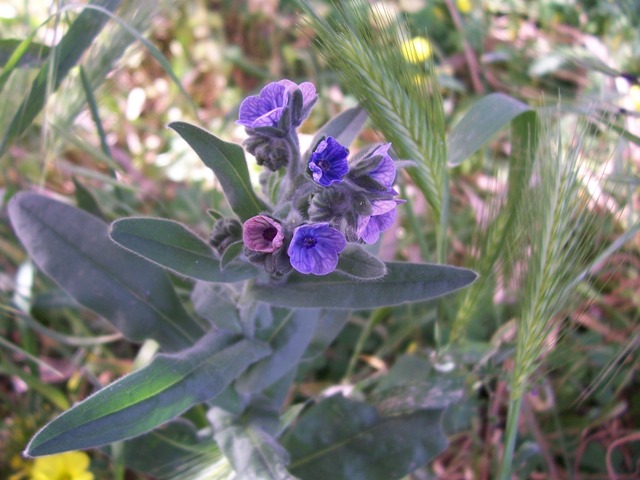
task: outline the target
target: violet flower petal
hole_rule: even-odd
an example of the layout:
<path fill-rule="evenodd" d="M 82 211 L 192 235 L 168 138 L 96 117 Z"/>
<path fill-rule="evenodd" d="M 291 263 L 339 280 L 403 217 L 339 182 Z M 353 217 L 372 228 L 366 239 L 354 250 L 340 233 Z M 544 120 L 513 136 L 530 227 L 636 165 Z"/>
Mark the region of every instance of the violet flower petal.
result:
<path fill-rule="evenodd" d="M 279 249 L 284 244 L 284 235 L 282 227 L 278 222 L 264 215 L 259 215 L 246 220 L 243 225 L 243 242 L 248 249 L 253 251 L 265 253 L 271 253 Z"/>
<path fill-rule="evenodd" d="M 346 240 L 341 232 L 325 223 L 307 225 L 301 225 L 294 230 L 293 237 L 287 252 L 289 255 L 291 264 L 298 272 L 306 274 L 325 275 L 335 270 L 338 262 L 338 255 L 346 246 Z"/>

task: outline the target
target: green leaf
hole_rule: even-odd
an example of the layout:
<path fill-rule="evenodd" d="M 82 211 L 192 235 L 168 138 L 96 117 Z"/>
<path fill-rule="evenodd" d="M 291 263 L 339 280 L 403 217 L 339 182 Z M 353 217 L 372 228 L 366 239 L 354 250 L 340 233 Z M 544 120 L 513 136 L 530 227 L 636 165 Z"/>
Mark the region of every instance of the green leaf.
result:
<path fill-rule="evenodd" d="M 212 438 L 199 435 L 194 425 L 185 419 L 178 418 L 153 431 L 125 442 L 123 446 L 124 451 L 123 455 L 126 466 L 133 469 L 159 479 L 167 479 L 184 478 L 185 473 L 196 463 L 214 462 L 221 455 Z"/>
<path fill-rule="evenodd" d="M 326 348 L 332 343 L 349 320 L 350 313 L 348 310 L 326 309 L 322 309 L 318 319 L 313 337 L 301 361 L 308 361 L 323 353 Z"/>
<path fill-rule="evenodd" d="M 39 67 L 46 59 L 50 51 L 50 47 L 40 43 L 34 42 L 30 36 L 26 40 L 14 39 L 0 39 L 0 68 L 6 68 L 7 64 L 14 55 L 17 56 L 16 60 L 11 62 L 10 68 L 32 67 Z"/>
<path fill-rule="evenodd" d="M 204 241 L 180 223 L 166 219 L 133 217 L 117 220 L 111 225 L 110 234 L 114 241 L 129 250 L 155 263 L 176 273 L 190 278 L 212 282 L 234 282 L 254 277 L 257 273 L 257 269 L 253 265 L 240 261 L 230 262 L 222 271 L 219 259 L 215 258 L 212 248 Z"/>
<path fill-rule="evenodd" d="M 442 374 L 435 370 L 430 362 L 418 357 L 402 356 L 384 377 L 368 398 L 371 403 L 375 404 L 378 412 L 386 416 L 413 413 L 420 410 L 439 409 L 445 409 L 462 398 L 464 393 L 464 378 L 457 374 Z"/>
<path fill-rule="evenodd" d="M 236 258 L 242 253 L 244 244 L 241 240 L 235 242 L 231 244 L 226 248 L 221 256 L 220 261 L 222 271 Z"/>
<path fill-rule="evenodd" d="M 104 219 L 104 215 L 100 207 L 98 202 L 91 191 L 84 186 L 75 176 L 72 176 L 72 180 L 74 185 L 74 191 L 78 207 L 87 212 L 101 219 Z"/>
<path fill-rule="evenodd" d="M 323 276 L 292 274 L 286 284 L 254 284 L 247 290 L 248 298 L 281 306 L 308 308 L 363 309 L 429 300 L 450 293 L 466 286 L 475 280 L 476 274 L 471 270 L 444 265 L 401 263 L 397 262 L 386 263 L 387 275 L 380 280 L 368 282 L 346 277 L 338 272 Z"/>
<path fill-rule="evenodd" d="M 55 91 L 84 53 L 89 48 L 108 20 L 106 16 L 90 9 L 85 9 L 74 21 L 53 51 L 47 61 L 41 68 L 29 91 L 28 96 L 24 99 L 14 117 L 0 145 L 0 156 L 5 152 L 10 142 L 25 131 L 42 109 L 45 103 L 49 89 Z M 120 5 L 120 0 L 94 0 L 90 4 L 102 7 L 109 11 L 113 11 Z M 55 68 L 51 68 L 51 61 Z"/>
<path fill-rule="evenodd" d="M 8 208 L 14 230 L 36 264 L 79 303 L 103 316 L 130 340 L 140 342 L 153 337 L 164 349 L 170 351 L 180 350 L 191 345 L 204 333 L 199 324 L 186 313 L 165 273 L 161 269 L 115 245 L 108 237 L 108 225 L 92 215 L 73 207 L 37 194 L 22 192 L 13 196 Z"/>
<path fill-rule="evenodd" d="M 367 112 L 362 107 L 356 107 L 345 110 L 331 119 L 323 126 L 319 130 L 314 137 L 310 145 L 313 149 L 322 137 L 330 136 L 337 140 L 341 145 L 348 146 L 354 141 L 362 129 L 368 118 Z"/>
<path fill-rule="evenodd" d="M 269 343 L 273 351 L 272 355 L 251 366 L 235 383 L 236 390 L 241 394 L 250 394 L 259 392 L 270 386 L 297 366 L 312 338 L 315 332 L 316 324 L 320 312 L 316 310 L 304 309 L 295 310 L 279 309 L 274 313 L 275 320 L 266 332 L 258 332 L 258 338 Z"/>
<path fill-rule="evenodd" d="M 493 93 L 484 97 L 472 106 L 454 128 L 449 136 L 447 143 L 448 161 L 449 166 L 456 166 L 477 151 L 497 133 L 509 124 L 513 119 L 526 112 L 532 111 L 531 107 L 503 93 Z"/>
<path fill-rule="evenodd" d="M 347 399 L 339 394 L 321 402 L 304 414 L 295 427 L 284 439 L 283 443 L 291 455 L 290 471 L 304 480 L 383 480 L 400 479 L 428 462 L 446 447 L 446 439 L 440 426 L 441 410 L 424 410 L 405 415 L 381 416 L 373 406 Z"/>
<path fill-rule="evenodd" d="M 47 455 L 66 451 L 96 447 L 142 434 L 176 417 L 194 405 L 212 399 L 220 393 L 249 365 L 267 355 L 271 351 L 267 345 L 259 341 L 243 339 L 233 344 L 231 335 L 222 335 L 217 331 L 212 331 L 191 347 L 178 353 L 157 355 L 147 367 L 128 375 L 99 391 L 60 415 L 36 434 L 27 447 L 26 454 L 30 456 Z"/>
<path fill-rule="evenodd" d="M 214 428 L 216 441 L 223 451 L 233 466 L 238 479 L 285 480 L 298 480 L 287 471 L 288 453 L 277 441 L 274 436 L 279 420 L 275 412 L 256 411 L 252 409 L 240 417 L 235 417 L 220 409 L 211 408 L 207 416 Z"/>
<path fill-rule="evenodd" d="M 348 244 L 344 251 L 340 255 L 338 264 L 336 270 L 344 273 L 350 277 L 363 280 L 371 280 L 383 277 L 386 273 L 386 266 L 381 260 L 365 251 L 360 245 L 354 244 Z"/>
<path fill-rule="evenodd" d="M 184 122 L 172 122 L 168 126 L 175 130 L 194 150 L 206 166 L 212 170 L 220 183 L 231 208 L 243 222 L 244 221 L 270 208 L 256 196 L 251 183 L 243 149 L 239 146 L 232 143 L 225 142 L 203 129 Z"/>
<path fill-rule="evenodd" d="M 212 325 L 220 329 L 239 334 L 242 333 L 243 329 L 240 319 L 237 306 L 237 294 L 231 286 L 227 284 L 196 281 L 195 285 L 191 293 L 191 300 L 195 311 Z"/>

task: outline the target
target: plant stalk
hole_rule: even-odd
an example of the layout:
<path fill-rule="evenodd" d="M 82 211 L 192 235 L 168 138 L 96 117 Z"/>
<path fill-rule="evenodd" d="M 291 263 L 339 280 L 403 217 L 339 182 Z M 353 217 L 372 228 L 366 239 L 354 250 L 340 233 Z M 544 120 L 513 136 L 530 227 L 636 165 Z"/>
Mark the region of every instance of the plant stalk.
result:
<path fill-rule="evenodd" d="M 511 469 L 517 434 L 519 417 L 522 404 L 522 389 L 511 389 L 505 435 L 504 449 L 498 477 L 499 480 L 511 480 Z"/>

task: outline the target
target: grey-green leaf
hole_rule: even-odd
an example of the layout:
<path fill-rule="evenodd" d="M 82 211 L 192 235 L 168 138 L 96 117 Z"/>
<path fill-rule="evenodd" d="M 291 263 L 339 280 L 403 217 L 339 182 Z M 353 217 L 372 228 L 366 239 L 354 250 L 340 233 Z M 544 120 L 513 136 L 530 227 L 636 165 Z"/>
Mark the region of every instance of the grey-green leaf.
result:
<path fill-rule="evenodd" d="M 13 196 L 8 208 L 14 230 L 36 264 L 79 303 L 103 316 L 130 340 L 140 342 L 149 338 L 157 340 L 165 351 L 173 351 L 185 348 L 193 344 L 204 332 L 198 323 L 186 313 L 164 271 L 119 247 L 109 239 L 107 224 L 95 217 L 76 208 L 34 193 L 22 192 Z"/>
<path fill-rule="evenodd" d="M 245 339 L 233 343 L 233 337 L 213 330 L 190 348 L 174 354 L 161 354 L 154 358 L 150 365 L 111 384 L 60 415 L 36 434 L 27 447 L 26 454 L 30 456 L 46 455 L 73 450 L 90 448 L 134 437 L 146 432 L 178 416 L 192 406 L 216 397 L 249 365 L 270 353 L 270 348 L 262 342 Z"/>
<path fill-rule="evenodd" d="M 110 232 L 111 238 L 117 243 L 129 250 L 155 263 L 176 273 L 190 278 L 212 282 L 234 282 L 254 277 L 257 273 L 257 269 L 252 265 L 238 260 L 230 262 L 222 271 L 220 262 L 214 255 L 210 246 L 180 223 L 169 220 L 156 218 L 126 218 L 115 221 L 112 225 Z"/>
<path fill-rule="evenodd" d="M 456 166 L 477 151 L 497 133 L 508 125 L 513 119 L 522 114 L 532 110 L 529 106 L 503 93 L 493 93 L 484 97 L 473 105 L 453 129 L 447 141 L 448 166 Z"/>
<path fill-rule="evenodd" d="M 313 337 L 302 359 L 303 362 L 311 360 L 322 353 L 335 339 L 348 322 L 350 313 L 348 310 L 326 309 L 322 309 L 318 319 Z"/>
<path fill-rule="evenodd" d="M 330 136 L 337 140 L 341 145 L 348 146 L 354 141 L 362 129 L 368 118 L 367 112 L 362 107 L 356 107 L 345 110 L 328 121 L 315 135 L 311 143 L 311 149 L 325 136 Z"/>
<path fill-rule="evenodd" d="M 220 183 L 231 208 L 238 216 L 243 221 L 260 213 L 269 210 L 268 206 L 256 195 L 251 184 L 243 149 L 237 145 L 223 141 L 205 130 L 193 125 L 183 122 L 172 122 L 168 126 L 175 130 L 194 150 L 206 166 L 212 170 Z"/>
<path fill-rule="evenodd" d="M 446 447 L 446 439 L 440 425 L 441 410 L 424 410 L 405 415 L 381 416 L 373 406 L 336 395 L 321 402 L 304 414 L 295 427 L 284 439 L 283 443 L 291 457 L 289 468 L 292 473 L 306 480 L 393 480 L 400 479 L 428 462 Z"/>
<path fill-rule="evenodd" d="M 281 306 L 292 307 L 311 308 L 366 309 L 429 300 L 450 293 L 466 286 L 475 280 L 476 273 L 467 269 L 443 265 L 403 263 L 390 261 L 387 265 L 387 273 L 382 279 L 368 282 L 347 277 L 342 274 L 335 272 L 325 276 L 303 275 L 295 273 L 290 276 L 286 284 L 256 283 L 248 289 L 247 294 L 249 298 Z"/>
<path fill-rule="evenodd" d="M 378 279 L 384 276 L 386 272 L 386 266 L 381 260 L 365 251 L 360 245 L 354 244 L 348 244 L 346 248 L 340 253 L 339 262 L 336 269 L 355 279 L 368 280 Z"/>
<path fill-rule="evenodd" d="M 183 477 L 193 466 L 197 462 L 212 462 L 219 458 L 220 453 L 215 444 L 214 440 L 208 436 L 199 435 L 194 425 L 185 419 L 177 418 L 155 430 L 127 441 L 123 445 L 124 452 L 123 454 L 124 462 L 127 467 L 151 476 L 159 480 L 169 480 Z"/>
<path fill-rule="evenodd" d="M 210 282 L 196 281 L 195 285 L 191 293 L 191 301 L 196 312 L 213 326 L 220 329 L 240 334 L 243 330 L 239 315 L 237 304 L 237 294 L 230 285 L 221 283 L 214 283 Z"/>
<path fill-rule="evenodd" d="M 273 412 L 256 411 L 252 409 L 240 417 L 235 417 L 218 408 L 211 408 L 207 416 L 214 428 L 216 440 L 236 471 L 236 480 L 252 479 L 269 480 L 299 480 L 288 472 L 286 466 L 288 462 L 288 453 L 278 442 L 273 435 L 273 431 L 278 424 L 278 416 Z"/>
<path fill-rule="evenodd" d="M 275 319 L 265 336 L 259 335 L 261 339 L 268 342 L 273 351 L 272 355 L 251 366 L 235 383 L 236 389 L 240 394 L 249 394 L 259 392 L 270 386 L 297 366 L 314 334 L 318 317 L 320 313 L 318 310 L 307 309 L 287 310 L 276 312 Z"/>
<path fill-rule="evenodd" d="M 242 253 L 244 245 L 241 240 L 235 242 L 231 244 L 226 248 L 222 254 L 220 259 L 221 269 L 223 270 L 235 259 Z"/>

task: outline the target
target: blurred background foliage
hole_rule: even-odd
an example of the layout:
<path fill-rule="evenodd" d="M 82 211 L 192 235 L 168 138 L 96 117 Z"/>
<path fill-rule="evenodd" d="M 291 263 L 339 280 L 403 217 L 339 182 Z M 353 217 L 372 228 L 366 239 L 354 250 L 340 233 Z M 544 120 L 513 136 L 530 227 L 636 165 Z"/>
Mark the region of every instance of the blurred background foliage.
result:
<path fill-rule="evenodd" d="M 177 119 L 200 124 L 226 140 L 242 142 L 244 130 L 234 124 L 240 101 L 272 80 L 314 81 L 322 95 L 310 118 L 301 128 L 303 141 L 332 116 L 357 102 L 313 48 L 314 32 L 301 20 L 296 0 L 193 0 L 146 2 L 124 0 L 86 51 L 56 90 L 50 81 L 42 112 L 21 135 L 8 143 L 0 160 L 0 443 L 0 478 L 28 478 L 32 463 L 19 455 L 32 434 L 57 412 L 144 363 L 154 351 L 146 344 L 141 348 L 124 341 L 99 317 L 78 307 L 54 283 L 36 271 L 11 231 L 4 206 L 17 190 L 43 189 L 109 221 L 127 215 L 152 215 L 179 220 L 207 238 L 213 222 L 206 209 L 229 212 L 214 179 L 181 139 L 164 126 Z M 607 179 L 592 212 L 597 219 L 591 223 L 603 245 L 637 223 L 640 204 L 640 53 L 640 7 L 635 0 L 401 0 L 375 4 L 406 17 L 412 36 L 428 36 L 427 48 L 440 86 L 448 127 L 456 124 L 468 107 L 488 92 L 502 92 L 555 113 L 563 128 L 574 129 L 576 114 L 593 120 L 586 133 L 600 155 L 598 175 Z M 628 478 L 640 474 L 640 392 L 638 382 L 640 331 L 640 240 L 637 235 L 607 261 L 593 270 L 566 318 L 562 348 L 555 348 L 557 331 L 550 333 L 540 369 L 531 381 L 533 389 L 524 400 L 514 468 L 520 478 Z M 500 453 L 508 396 L 505 381 L 510 368 L 515 336 L 514 293 L 497 281 L 485 296 L 467 330 L 467 342 L 443 355 L 433 309 L 423 304 L 356 313 L 330 349 L 301 373 L 290 401 L 304 400 L 341 383 L 361 385 L 384 374 L 407 375 L 407 369 L 428 366 L 445 371 L 463 363 L 470 396 L 447 413 L 445 421 L 452 445 L 433 462 L 410 478 L 492 478 Z M 39 0 L 0 1 L 0 132 L 6 132 L 39 70 L 82 9 L 72 2 Z M 476 226 L 484 224 L 505 188 L 504 169 L 511 146 L 506 132 L 450 172 L 451 192 L 448 263 L 473 264 Z M 411 200 L 400 221 L 382 240 L 381 255 L 386 259 L 422 261 L 420 243 L 435 246 L 435 230 L 426 204 L 405 176 L 402 195 Z M 151 478 L 129 469 L 118 455 L 93 452 L 91 468 L 98 478 Z M 19 42 L 35 32 L 32 43 L 19 65 L 8 73 L 6 65 Z M 380 133 L 369 125 L 360 136 L 360 145 L 380 140 Z M 331 2 L 311 2 L 320 14 L 331 14 Z M 201 410 L 187 414 L 196 425 L 205 426 Z M 188 300 L 189 285 L 174 277 L 179 292 Z M 430 362 L 408 365 L 415 358 Z"/>

